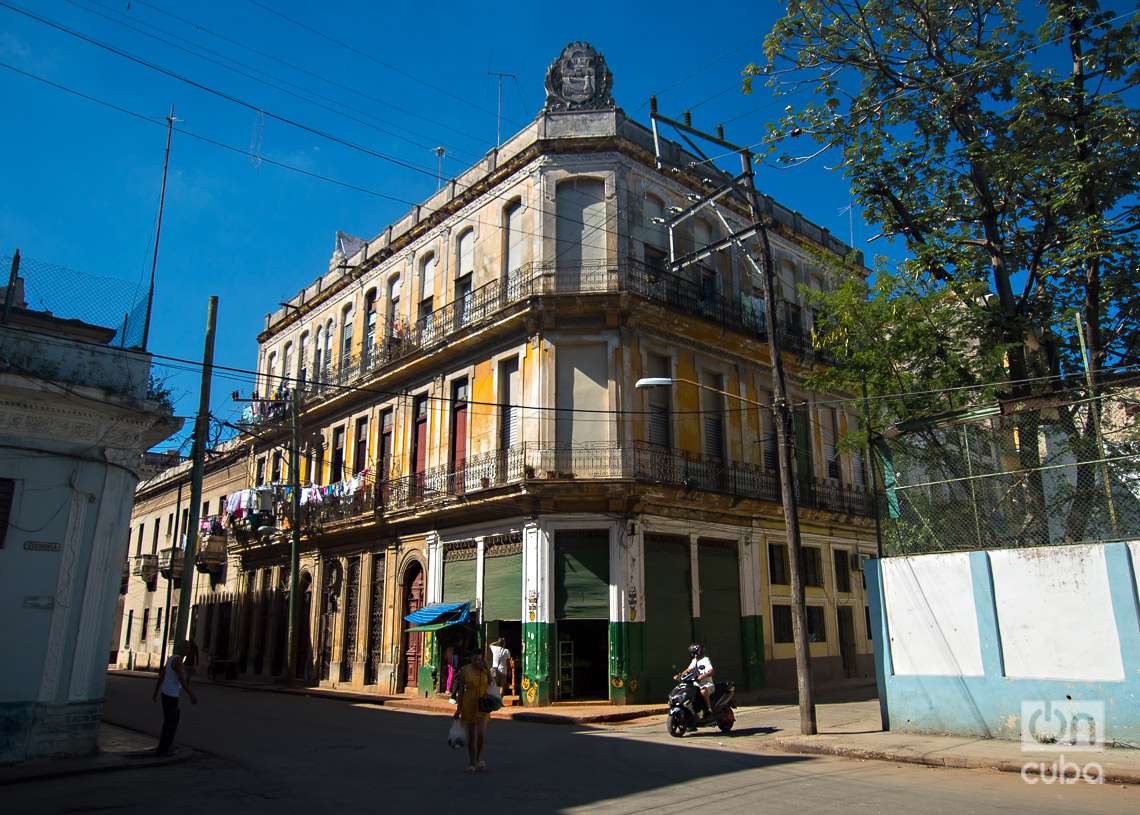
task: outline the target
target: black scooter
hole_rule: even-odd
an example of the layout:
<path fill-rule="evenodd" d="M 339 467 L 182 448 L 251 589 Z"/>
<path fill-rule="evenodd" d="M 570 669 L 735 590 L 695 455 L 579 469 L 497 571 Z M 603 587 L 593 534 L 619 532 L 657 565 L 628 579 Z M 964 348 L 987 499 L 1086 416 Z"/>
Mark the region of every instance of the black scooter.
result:
<path fill-rule="evenodd" d="M 701 691 L 697 683 L 697 671 L 688 671 L 682 675 L 679 684 L 670 692 L 667 728 L 670 735 L 680 738 L 687 732 L 703 727 L 717 726 L 724 733 L 729 732 L 735 724 L 734 701 L 735 689 L 734 684 L 729 682 L 716 682 L 710 696 L 712 711 L 706 709 Z"/>

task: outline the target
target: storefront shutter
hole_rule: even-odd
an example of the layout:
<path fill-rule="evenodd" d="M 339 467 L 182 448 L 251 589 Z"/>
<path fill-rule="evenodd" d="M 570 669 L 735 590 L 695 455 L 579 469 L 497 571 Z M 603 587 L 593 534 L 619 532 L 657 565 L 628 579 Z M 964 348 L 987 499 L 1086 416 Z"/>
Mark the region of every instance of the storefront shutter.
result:
<path fill-rule="evenodd" d="M 714 666 L 716 680 L 731 681 L 741 684 L 746 680 L 743 671 L 739 569 L 736 543 L 721 544 L 701 541 L 699 548 L 700 618 L 697 629 L 703 645 Z"/>
<path fill-rule="evenodd" d="M 442 602 L 469 602 L 474 603 L 476 595 L 476 562 L 475 558 L 465 559 L 453 559 L 447 560 L 445 555 Z"/>
<path fill-rule="evenodd" d="M 688 537 L 645 536 L 645 702 L 650 703 L 665 701 L 673 684 L 671 677 L 686 665 L 689 659 L 687 649 L 693 640 L 690 547 Z"/>
<path fill-rule="evenodd" d="M 556 541 L 555 574 L 555 619 L 609 619 L 609 558 L 608 531 L 598 531 L 558 533 Z"/>
<path fill-rule="evenodd" d="M 499 555 L 489 552 L 484 559 L 483 620 L 517 621 L 521 620 L 522 602 L 522 557 L 521 552 Z"/>

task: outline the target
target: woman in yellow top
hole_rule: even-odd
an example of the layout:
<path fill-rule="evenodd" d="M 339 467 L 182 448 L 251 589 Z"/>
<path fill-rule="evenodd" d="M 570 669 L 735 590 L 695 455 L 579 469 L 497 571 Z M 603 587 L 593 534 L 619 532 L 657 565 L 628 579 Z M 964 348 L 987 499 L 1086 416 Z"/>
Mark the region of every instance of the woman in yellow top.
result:
<path fill-rule="evenodd" d="M 486 667 L 482 651 L 477 651 L 472 654 L 471 661 L 460 670 L 458 677 L 456 718 L 465 726 L 470 764 L 465 771 L 472 773 L 486 769 L 482 756 L 489 713 L 481 712 L 479 708 L 480 699 L 485 695 L 490 683 L 490 674 Z"/>

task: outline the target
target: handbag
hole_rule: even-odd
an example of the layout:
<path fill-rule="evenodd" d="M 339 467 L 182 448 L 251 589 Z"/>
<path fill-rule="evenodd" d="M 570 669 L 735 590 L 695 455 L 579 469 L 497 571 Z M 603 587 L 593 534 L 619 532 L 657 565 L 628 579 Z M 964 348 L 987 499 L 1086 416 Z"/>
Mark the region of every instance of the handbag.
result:
<path fill-rule="evenodd" d="M 491 682 L 488 687 L 487 692 L 481 696 L 478 702 L 478 708 L 480 713 L 491 713 L 503 707 L 503 703 L 500 691 L 495 683 Z"/>

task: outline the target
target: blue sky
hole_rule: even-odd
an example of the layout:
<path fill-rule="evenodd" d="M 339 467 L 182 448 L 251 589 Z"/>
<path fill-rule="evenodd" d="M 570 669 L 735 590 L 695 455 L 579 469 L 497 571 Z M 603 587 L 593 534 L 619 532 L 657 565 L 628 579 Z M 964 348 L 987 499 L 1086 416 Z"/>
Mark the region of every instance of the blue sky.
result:
<path fill-rule="evenodd" d="M 696 124 L 726 123 L 728 138 L 755 143 L 779 108 L 762 86 L 749 98 L 740 92 L 740 70 L 749 60 L 760 60 L 762 38 L 783 9 L 777 2 L 726 4 L 698 21 L 691 3 L 588 3 L 518 6 L 462 3 L 378 4 L 344 0 L 315 4 L 292 0 L 233 0 L 223 3 L 152 0 L 14 0 L 16 5 L 239 98 L 427 170 L 417 173 L 288 127 L 0 7 L 0 61 L 151 117 L 161 118 L 174 103 L 179 126 L 247 151 L 412 202 L 435 191 L 433 146 L 446 146 L 445 177 L 458 173 L 495 144 L 496 85 L 488 70 L 516 73 L 503 88 L 503 135 L 512 133 L 541 109 L 545 68 L 567 42 L 584 38 L 604 54 L 614 74 L 614 96 L 629 116 L 648 122 L 647 96 L 657 93 L 664 114 L 692 108 Z M 247 369 L 256 365 L 256 335 L 267 313 L 326 269 L 336 229 L 371 238 L 409 206 L 329 184 L 175 134 L 164 218 L 151 351 L 200 359 L 207 296 L 220 295 L 217 362 Z M 100 275 L 138 280 L 148 274 L 165 134 L 162 127 L 125 116 L 0 68 L 6 122 L 0 136 L 0 255 L 19 247 L 25 256 Z M 766 192 L 842 237 L 848 234 L 846 181 L 818 161 L 791 171 L 761 170 L 757 181 Z M 193 372 L 159 368 L 174 388 L 178 414 L 191 415 L 196 408 L 197 376 Z M 216 378 L 212 410 L 222 418 L 234 413 L 229 392 L 249 384 Z M 241 62 L 223 68 L 176 48 L 212 48 L 211 58 Z M 318 101 L 318 105 L 236 73 L 253 73 Z M 340 42 L 334 42 L 291 24 L 264 7 L 268 5 Z M 857 245 L 872 233 L 855 219 Z M 170 40 L 163 44 L 113 19 Z"/>

